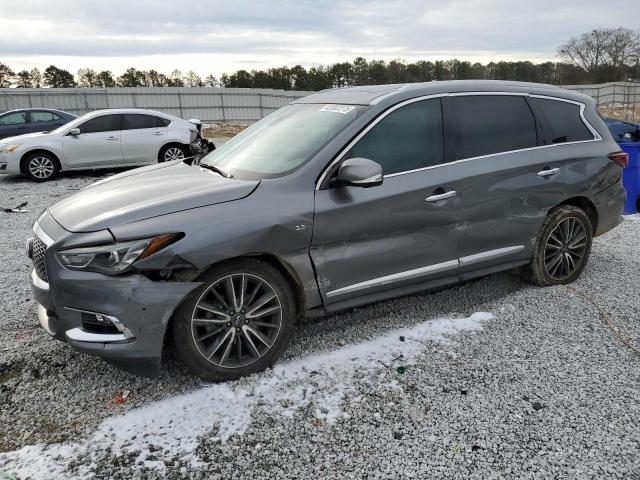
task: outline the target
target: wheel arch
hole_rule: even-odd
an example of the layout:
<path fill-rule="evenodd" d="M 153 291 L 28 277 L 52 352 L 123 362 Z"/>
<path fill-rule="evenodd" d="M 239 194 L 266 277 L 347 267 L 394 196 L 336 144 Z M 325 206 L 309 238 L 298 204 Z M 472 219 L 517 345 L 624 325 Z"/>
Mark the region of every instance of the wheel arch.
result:
<path fill-rule="evenodd" d="M 26 174 L 26 163 L 27 157 L 35 153 L 47 154 L 53 156 L 58 163 L 59 167 L 62 172 L 63 168 L 63 164 L 60 158 L 57 154 L 50 150 L 45 148 L 34 148 L 23 153 L 20 159 L 20 169 L 21 173 Z"/>
<path fill-rule="evenodd" d="M 560 207 L 564 205 L 570 205 L 582 209 L 587 215 L 590 221 L 592 229 L 593 235 L 597 231 L 598 223 L 598 213 L 597 209 L 592 201 L 586 197 L 582 196 L 577 196 L 565 200 L 548 211 L 550 212 L 554 209 Z"/>
<path fill-rule="evenodd" d="M 156 155 L 156 159 L 160 162 L 160 153 L 172 146 L 179 146 L 185 150 L 185 156 L 188 156 L 190 152 L 190 144 L 186 144 L 176 140 L 172 139 L 172 140 L 167 141 L 161 145 L 157 151 Z"/>
<path fill-rule="evenodd" d="M 288 284 L 291 287 L 295 302 L 296 322 L 303 316 L 306 310 L 306 301 L 301 281 L 294 268 L 281 258 L 274 254 L 262 252 L 241 255 L 223 260 L 212 264 L 191 274 L 189 280 L 194 281 L 203 274 L 213 269 L 228 263 L 244 259 L 257 259 L 267 264 L 282 274 Z M 171 328 L 176 312 L 185 300 L 189 297 L 185 296 L 179 304 L 175 306 L 165 327 L 163 346 L 163 350 L 170 344 L 172 328 Z"/>

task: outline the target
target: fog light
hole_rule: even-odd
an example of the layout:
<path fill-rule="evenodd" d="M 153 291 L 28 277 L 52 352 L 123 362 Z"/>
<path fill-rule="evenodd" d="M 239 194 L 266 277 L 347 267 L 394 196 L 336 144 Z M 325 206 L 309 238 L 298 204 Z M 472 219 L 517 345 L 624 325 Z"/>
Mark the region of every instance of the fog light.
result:
<path fill-rule="evenodd" d="M 68 307 L 65 307 L 66 309 L 76 311 L 81 314 L 82 326 L 82 330 L 88 333 L 112 335 L 115 334 L 123 334 L 126 339 L 133 339 L 134 337 L 133 333 L 116 317 L 96 312 L 87 311 Z"/>

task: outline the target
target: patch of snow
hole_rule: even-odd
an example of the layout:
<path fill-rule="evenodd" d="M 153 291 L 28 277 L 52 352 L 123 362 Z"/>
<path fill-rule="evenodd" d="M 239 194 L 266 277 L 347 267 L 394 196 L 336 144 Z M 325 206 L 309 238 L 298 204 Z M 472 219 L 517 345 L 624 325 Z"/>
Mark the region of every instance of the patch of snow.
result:
<path fill-rule="evenodd" d="M 73 444 L 34 445 L 0 455 L 0 465 L 5 470 L 36 479 L 66 478 L 65 467 L 68 462 L 80 455 L 91 459 L 100 448 L 110 447 L 113 453 L 140 451 L 139 458 L 153 468 L 159 463 L 147 458 L 151 455 L 150 446 L 155 450 L 161 449 L 198 463 L 194 452 L 201 436 L 217 428 L 217 437 L 224 442 L 233 434 L 242 434 L 251 422 L 253 412 L 263 408 L 272 416 L 293 417 L 300 409 L 311 407 L 318 419 L 331 424 L 342 418 L 342 401 L 354 390 L 351 380 L 369 370 L 381 367 L 382 363 L 392 363 L 401 353 L 403 362 L 410 363 L 430 342 L 448 343 L 448 336 L 464 331 L 480 330 L 483 322 L 493 318 L 492 313 L 478 312 L 466 318 L 430 320 L 412 327 L 393 331 L 371 340 L 289 362 L 278 364 L 271 370 L 238 382 L 214 384 L 187 394 L 165 399 L 131 411 L 126 414 L 105 419 L 90 438 Z M 79 478 L 90 477 L 91 462 L 84 462 Z M 164 466 L 160 461 L 157 468 Z"/>
<path fill-rule="evenodd" d="M 640 221 L 640 213 L 636 213 L 634 214 L 625 215 L 622 217 L 626 220 L 636 221 Z"/>

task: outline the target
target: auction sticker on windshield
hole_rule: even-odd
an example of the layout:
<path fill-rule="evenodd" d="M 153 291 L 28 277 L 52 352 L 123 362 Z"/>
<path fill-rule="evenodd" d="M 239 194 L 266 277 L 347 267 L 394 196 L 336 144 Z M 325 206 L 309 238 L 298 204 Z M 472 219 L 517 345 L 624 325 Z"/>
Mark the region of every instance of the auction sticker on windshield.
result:
<path fill-rule="evenodd" d="M 350 112 L 355 109 L 355 106 L 348 105 L 332 104 L 327 104 L 319 109 L 318 111 L 324 111 L 337 113 L 346 114 Z"/>

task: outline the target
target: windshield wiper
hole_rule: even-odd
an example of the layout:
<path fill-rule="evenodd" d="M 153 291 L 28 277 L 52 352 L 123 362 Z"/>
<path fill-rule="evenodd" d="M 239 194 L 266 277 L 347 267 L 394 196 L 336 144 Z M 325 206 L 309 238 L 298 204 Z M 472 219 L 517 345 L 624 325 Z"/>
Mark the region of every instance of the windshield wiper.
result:
<path fill-rule="evenodd" d="M 213 165 L 201 163 L 200 163 L 196 165 L 202 168 L 204 168 L 217 173 L 221 175 L 226 178 L 233 178 L 233 175 Z"/>

